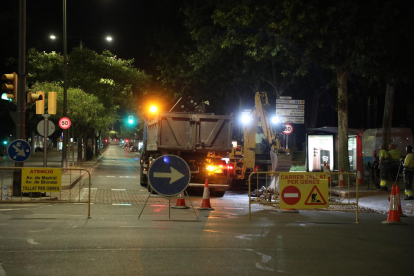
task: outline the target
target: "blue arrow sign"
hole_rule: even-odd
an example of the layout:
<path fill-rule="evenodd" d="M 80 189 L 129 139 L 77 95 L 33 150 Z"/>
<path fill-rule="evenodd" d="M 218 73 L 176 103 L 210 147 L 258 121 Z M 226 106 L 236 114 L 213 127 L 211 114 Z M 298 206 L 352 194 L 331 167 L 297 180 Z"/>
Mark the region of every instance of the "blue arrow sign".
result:
<path fill-rule="evenodd" d="M 148 176 L 149 182 L 152 187 L 157 193 L 168 196 L 176 195 L 180 193 L 186 189 L 191 178 L 190 168 L 186 162 L 181 158 L 177 156 L 173 155 L 163 155 L 155 160 L 149 169 Z"/>
<path fill-rule="evenodd" d="M 30 144 L 23 140 L 14 140 L 14 141 L 10 143 L 7 150 L 9 158 L 16 162 L 23 162 L 27 160 L 30 156 L 31 152 Z"/>

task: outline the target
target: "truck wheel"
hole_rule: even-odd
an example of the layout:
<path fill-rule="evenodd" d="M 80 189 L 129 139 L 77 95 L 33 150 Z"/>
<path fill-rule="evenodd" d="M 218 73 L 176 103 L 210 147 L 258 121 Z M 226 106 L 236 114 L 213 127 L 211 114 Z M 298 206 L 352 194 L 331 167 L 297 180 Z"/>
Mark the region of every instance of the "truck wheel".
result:
<path fill-rule="evenodd" d="M 225 191 L 211 191 L 210 194 L 212 197 L 223 197 L 225 193 Z"/>
<path fill-rule="evenodd" d="M 148 186 L 148 180 L 146 175 L 144 174 L 143 173 L 141 168 L 140 179 L 140 185 L 144 187 Z"/>

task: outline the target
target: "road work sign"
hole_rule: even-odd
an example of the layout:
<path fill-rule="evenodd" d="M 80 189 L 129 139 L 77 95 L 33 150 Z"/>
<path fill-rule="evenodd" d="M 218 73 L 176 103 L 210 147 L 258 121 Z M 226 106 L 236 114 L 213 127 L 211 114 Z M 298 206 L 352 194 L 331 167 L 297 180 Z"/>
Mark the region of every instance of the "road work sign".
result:
<path fill-rule="evenodd" d="M 22 179 L 21 188 L 22 192 L 61 192 L 61 169 L 57 168 L 22 168 Z"/>
<path fill-rule="evenodd" d="M 186 189 L 191 178 L 190 168 L 186 162 L 181 158 L 177 156 L 173 155 L 163 155 L 156 159 L 151 166 L 148 173 L 148 177 L 150 184 L 154 190 L 158 193 L 163 195 L 170 196 L 175 195 L 180 193 Z"/>
<path fill-rule="evenodd" d="M 329 207 L 328 196 L 328 177 L 326 173 L 280 173 L 279 176 L 280 192 L 281 190 L 280 209 L 286 209 L 290 208 L 299 209 L 306 209 L 325 208 Z"/>

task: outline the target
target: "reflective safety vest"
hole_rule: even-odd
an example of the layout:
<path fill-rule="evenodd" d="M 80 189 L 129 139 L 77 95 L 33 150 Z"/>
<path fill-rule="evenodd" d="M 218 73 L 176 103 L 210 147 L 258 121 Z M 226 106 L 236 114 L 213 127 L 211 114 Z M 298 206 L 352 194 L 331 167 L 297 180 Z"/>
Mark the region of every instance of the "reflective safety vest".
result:
<path fill-rule="evenodd" d="M 414 170 L 414 153 L 411 153 L 407 155 L 404 162 L 404 168 L 406 168 L 410 170 Z"/>
<path fill-rule="evenodd" d="M 388 162 L 390 160 L 389 157 L 388 152 L 386 150 L 383 149 L 381 150 L 380 151 L 379 157 L 380 161 L 382 157 L 383 158 L 383 162 Z"/>
<path fill-rule="evenodd" d="M 388 153 L 391 158 L 391 159 L 396 160 L 400 159 L 401 155 L 401 152 L 400 151 L 396 149 L 393 149 L 388 152 Z"/>

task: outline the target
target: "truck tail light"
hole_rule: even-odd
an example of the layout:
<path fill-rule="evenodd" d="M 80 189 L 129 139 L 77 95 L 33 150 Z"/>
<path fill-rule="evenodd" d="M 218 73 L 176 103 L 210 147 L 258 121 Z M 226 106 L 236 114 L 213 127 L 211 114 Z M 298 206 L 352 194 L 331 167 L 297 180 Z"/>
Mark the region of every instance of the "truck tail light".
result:
<path fill-rule="evenodd" d="M 223 173 L 222 166 L 223 165 L 217 166 L 211 165 L 207 165 L 206 169 L 208 170 L 206 171 L 217 173 Z"/>
<path fill-rule="evenodd" d="M 233 170 L 234 168 L 233 164 L 229 164 L 228 166 L 228 170 Z"/>

